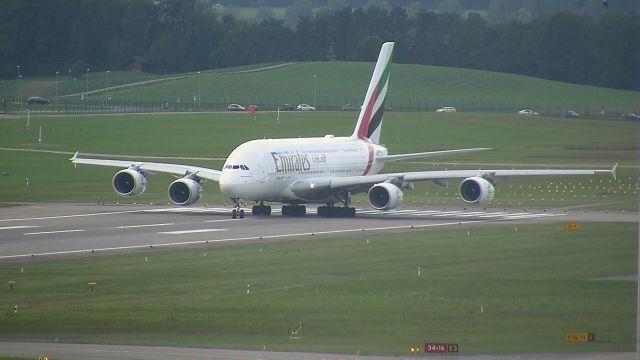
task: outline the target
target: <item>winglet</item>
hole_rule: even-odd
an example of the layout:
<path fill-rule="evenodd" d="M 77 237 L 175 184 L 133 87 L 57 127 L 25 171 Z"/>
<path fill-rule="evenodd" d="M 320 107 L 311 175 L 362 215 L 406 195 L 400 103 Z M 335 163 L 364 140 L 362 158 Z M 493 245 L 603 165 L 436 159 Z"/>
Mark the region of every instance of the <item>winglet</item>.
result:
<path fill-rule="evenodd" d="M 73 156 L 69 159 L 70 161 L 75 162 L 75 161 L 77 158 L 79 154 L 79 151 L 76 151 Z"/>
<path fill-rule="evenodd" d="M 616 172 L 618 164 L 617 162 L 613 167 L 611 171 L 612 175 L 615 181 L 616 180 L 617 180 L 616 176 Z"/>

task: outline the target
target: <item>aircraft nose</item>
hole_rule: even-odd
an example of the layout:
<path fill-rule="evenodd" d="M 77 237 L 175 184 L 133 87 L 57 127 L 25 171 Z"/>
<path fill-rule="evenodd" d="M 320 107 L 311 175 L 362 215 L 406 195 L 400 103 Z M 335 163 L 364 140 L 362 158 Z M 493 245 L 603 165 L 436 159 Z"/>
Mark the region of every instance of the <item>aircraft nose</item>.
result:
<path fill-rule="evenodd" d="M 238 185 L 239 185 L 234 176 L 228 172 L 223 172 L 220 178 L 219 185 L 221 192 L 228 197 L 235 198 L 239 197 L 239 192 Z"/>

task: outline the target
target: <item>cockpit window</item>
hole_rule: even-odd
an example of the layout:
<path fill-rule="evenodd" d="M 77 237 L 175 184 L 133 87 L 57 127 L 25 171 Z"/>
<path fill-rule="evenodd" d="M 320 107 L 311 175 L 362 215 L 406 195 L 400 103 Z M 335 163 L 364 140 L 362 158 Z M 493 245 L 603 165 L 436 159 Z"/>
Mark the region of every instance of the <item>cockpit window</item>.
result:
<path fill-rule="evenodd" d="M 231 170 L 236 169 L 249 170 L 248 166 L 244 165 L 225 165 L 224 169 L 228 169 Z"/>

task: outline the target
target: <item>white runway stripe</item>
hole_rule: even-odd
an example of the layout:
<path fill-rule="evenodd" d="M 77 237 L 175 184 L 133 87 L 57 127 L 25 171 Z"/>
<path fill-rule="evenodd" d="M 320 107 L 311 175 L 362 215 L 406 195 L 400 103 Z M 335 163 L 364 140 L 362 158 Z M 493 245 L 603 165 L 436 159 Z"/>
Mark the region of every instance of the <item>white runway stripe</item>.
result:
<path fill-rule="evenodd" d="M 117 229 L 126 229 L 141 228 L 154 227 L 165 226 L 169 226 L 176 225 L 173 223 L 161 223 L 157 224 L 147 224 L 137 225 L 123 226 L 119 226 L 115 228 Z"/>
<path fill-rule="evenodd" d="M 180 235 L 197 233 L 216 232 L 222 231 L 226 231 L 229 229 L 196 229 L 192 230 L 173 231 L 163 232 L 159 232 L 158 234 L 176 235 Z"/>
<path fill-rule="evenodd" d="M 40 226 L 29 226 L 25 225 L 23 226 L 12 226 L 0 227 L 0 230 L 4 230 L 19 229 L 36 228 Z"/>
<path fill-rule="evenodd" d="M 513 220 L 518 219 L 524 219 L 531 218 L 557 216 L 562 216 L 566 214 L 529 214 L 527 215 L 507 216 L 504 217 L 507 219 Z"/>
<path fill-rule="evenodd" d="M 68 230 L 50 231 L 24 233 L 24 235 L 36 235 L 51 234 L 68 233 L 79 232 L 83 232 L 86 230 L 78 229 L 72 229 Z"/>

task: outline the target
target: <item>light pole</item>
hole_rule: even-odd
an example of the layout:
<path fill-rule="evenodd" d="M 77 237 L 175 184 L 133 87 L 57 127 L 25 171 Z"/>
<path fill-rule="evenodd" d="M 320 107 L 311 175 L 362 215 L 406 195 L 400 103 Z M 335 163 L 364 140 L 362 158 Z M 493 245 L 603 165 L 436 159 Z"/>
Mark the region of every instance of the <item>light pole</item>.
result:
<path fill-rule="evenodd" d="M 56 71 L 55 91 L 54 106 L 57 107 L 58 89 L 58 83 L 59 71 Z"/>
<path fill-rule="evenodd" d="M 200 76 L 201 72 L 199 71 L 197 72 L 198 76 L 198 111 L 200 111 L 201 97 L 201 81 Z"/>
<path fill-rule="evenodd" d="M 314 97 L 313 106 L 316 107 L 316 98 L 317 94 L 316 81 L 317 76 L 318 75 L 314 74 Z"/>
<path fill-rule="evenodd" d="M 18 75 L 17 74 L 18 82 L 18 94 L 17 99 L 18 97 L 18 102 L 21 102 L 21 80 L 22 76 L 21 73 L 21 69 L 20 65 L 17 65 L 17 69 Z"/>
<path fill-rule="evenodd" d="M 89 74 L 90 68 L 87 68 L 86 71 L 86 86 L 85 99 L 88 100 L 88 88 Z"/>
<path fill-rule="evenodd" d="M 108 86 L 108 76 L 110 72 L 109 70 L 106 70 L 105 75 L 105 98 L 108 100 L 107 90 Z"/>

